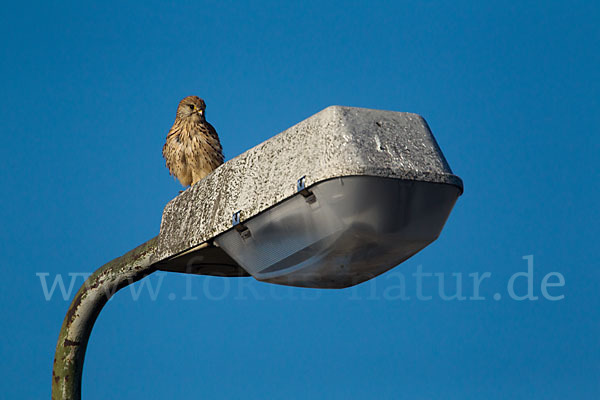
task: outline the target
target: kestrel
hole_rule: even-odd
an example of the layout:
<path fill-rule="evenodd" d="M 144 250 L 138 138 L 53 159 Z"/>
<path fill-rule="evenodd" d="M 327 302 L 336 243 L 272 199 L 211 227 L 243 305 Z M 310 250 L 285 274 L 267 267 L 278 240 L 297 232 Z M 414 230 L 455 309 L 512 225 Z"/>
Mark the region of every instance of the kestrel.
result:
<path fill-rule="evenodd" d="M 188 96 L 179 103 L 174 124 L 167 135 L 166 140 L 162 153 L 166 161 L 166 165 L 172 175 L 178 179 L 183 186 L 190 186 L 202 179 L 224 162 L 224 157 L 218 135 L 214 127 L 205 120 L 205 102 L 197 96 Z"/>

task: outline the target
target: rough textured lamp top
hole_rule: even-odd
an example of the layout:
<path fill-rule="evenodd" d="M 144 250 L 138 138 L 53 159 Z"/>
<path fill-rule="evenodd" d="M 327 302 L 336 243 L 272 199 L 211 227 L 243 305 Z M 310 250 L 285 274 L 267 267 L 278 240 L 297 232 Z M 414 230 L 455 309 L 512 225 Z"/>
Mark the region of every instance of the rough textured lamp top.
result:
<path fill-rule="evenodd" d="M 305 175 L 307 187 L 320 181 L 341 176 L 368 175 L 449 184 L 462 188 L 462 181 L 451 170 L 424 119 L 417 114 L 337 106 L 331 106 L 297 124 L 222 165 L 196 185 L 188 189 L 167 204 L 164 210 L 159 238 L 158 259 L 165 259 L 199 245 L 232 227 L 231 217 L 234 212 L 241 211 L 241 222 L 295 194 L 297 180 Z"/>

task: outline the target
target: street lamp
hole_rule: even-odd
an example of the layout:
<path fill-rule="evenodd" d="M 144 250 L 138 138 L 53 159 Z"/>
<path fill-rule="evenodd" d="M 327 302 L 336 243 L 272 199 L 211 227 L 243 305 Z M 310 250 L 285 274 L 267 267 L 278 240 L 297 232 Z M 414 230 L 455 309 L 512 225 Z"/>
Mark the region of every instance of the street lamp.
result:
<path fill-rule="evenodd" d="M 159 236 L 97 270 L 79 290 L 66 316 L 59 336 L 53 372 L 53 399 L 79 399 L 84 353 L 94 321 L 111 294 L 157 270 L 229 277 L 250 275 L 261 281 L 292 286 L 320 288 L 344 288 L 366 281 L 392 268 L 415 254 L 437 238 L 463 188 L 461 179 L 453 174 L 424 119 L 416 114 L 333 106 L 325 109 L 224 164 L 196 185 L 182 193 L 165 206 Z"/>

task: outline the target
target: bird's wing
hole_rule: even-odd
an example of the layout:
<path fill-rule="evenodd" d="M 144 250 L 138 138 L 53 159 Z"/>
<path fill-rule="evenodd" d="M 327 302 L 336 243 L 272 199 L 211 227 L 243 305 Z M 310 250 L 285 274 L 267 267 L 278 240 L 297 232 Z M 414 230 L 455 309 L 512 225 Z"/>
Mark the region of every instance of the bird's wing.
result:
<path fill-rule="evenodd" d="M 222 164 L 224 160 L 224 156 L 218 135 L 215 129 L 210 123 L 206 122 L 205 122 L 208 129 L 209 138 L 213 139 L 207 142 L 218 156 Z"/>
<path fill-rule="evenodd" d="M 180 123 L 177 122 L 179 121 L 175 121 L 175 122 L 169 131 L 166 137 L 168 139 L 174 135 L 179 134 L 182 128 L 182 127 Z"/>

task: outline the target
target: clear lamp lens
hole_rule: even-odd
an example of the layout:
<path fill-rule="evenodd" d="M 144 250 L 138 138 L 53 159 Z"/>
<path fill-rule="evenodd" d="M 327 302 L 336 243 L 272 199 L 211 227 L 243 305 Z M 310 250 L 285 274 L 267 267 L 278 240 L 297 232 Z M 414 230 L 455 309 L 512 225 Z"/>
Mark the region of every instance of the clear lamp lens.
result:
<path fill-rule="evenodd" d="M 340 288 L 352 286 L 372 278 L 398 265 L 434 241 L 439 235 L 460 193 L 460 189 L 454 185 L 366 176 L 357 176 L 331 179 L 317 184 L 309 188 L 314 198 L 298 194 L 242 223 L 249 233 L 241 234 L 237 229 L 232 229 L 215 238 L 218 245 L 252 276 L 261 281 L 285 285 L 320 288 Z"/>

